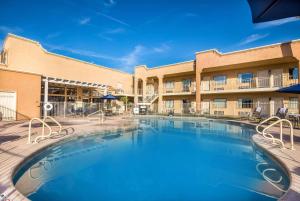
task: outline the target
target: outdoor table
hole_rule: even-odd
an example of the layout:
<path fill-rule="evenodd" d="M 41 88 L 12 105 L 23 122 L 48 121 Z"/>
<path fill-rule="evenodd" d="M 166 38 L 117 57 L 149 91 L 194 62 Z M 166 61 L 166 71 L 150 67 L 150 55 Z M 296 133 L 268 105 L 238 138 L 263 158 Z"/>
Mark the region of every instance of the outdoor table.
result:
<path fill-rule="evenodd" d="M 300 115 L 300 114 L 288 114 L 289 119 L 292 121 L 294 128 L 296 127 L 296 124 L 299 129 Z"/>

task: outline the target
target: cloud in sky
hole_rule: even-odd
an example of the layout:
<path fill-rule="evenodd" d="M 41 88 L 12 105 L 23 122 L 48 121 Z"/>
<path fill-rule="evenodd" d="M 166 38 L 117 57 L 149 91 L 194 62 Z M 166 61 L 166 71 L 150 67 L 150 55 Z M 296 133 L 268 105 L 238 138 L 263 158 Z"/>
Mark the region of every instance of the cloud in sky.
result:
<path fill-rule="evenodd" d="M 17 34 L 15 33 L 20 33 L 24 31 L 19 27 L 12 27 L 4 26 L 0 26 L 0 33 L 6 34 L 9 33 L 13 33 Z"/>
<path fill-rule="evenodd" d="M 159 53 L 167 52 L 170 48 L 167 44 L 163 43 L 161 46 L 155 47 L 153 49 L 154 52 Z"/>
<path fill-rule="evenodd" d="M 146 48 L 144 46 L 140 45 L 136 45 L 132 51 L 127 55 L 123 56 L 120 60 L 122 65 L 125 67 L 131 67 L 137 65 L 139 61 L 139 57 L 144 53 L 142 52 L 146 51 Z"/>
<path fill-rule="evenodd" d="M 104 4 L 103 2 L 104 6 L 109 7 L 110 7 L 114 6 L 117 2 L 114 0 L 104 0 Z"/>
<path fill-rule="evenodd" d="M 244 45 L 260 40 L 267 37 L 268 36 L 270 35 L 268 34 L 253 34 L 249 36 L 239 43 L 239 45 Z"/>
<path fill-rule="evenodd" d="M 91 20 L 91 18 L 89 17 L 84 17 L 86 18 L 79 19 L 78 23 L 81 25 L 85 25 L 89 23 Z"/>
<path fill-rule="evenodd" d="M 61 35 L 61 32 L 52 32 L 54 33 L 50 33 L 45 37 L 48 39 L 50 39 L 58 37 Z"/>
<path fill-rule="evenodd" d="M 117 23 L 122 25 L 130 27 L 131 26 L 127 23 L 121 20 L 111 16 L 105 14 L 101 12 L 97 12 L 98 15 L 100 15 L 109 20 Z"/>
<path fill-rule="evenodd" d="M 281 25 L 297 21 L 299 20 L 299 18 L 293 17 L 289 18 L 283 19 L 272 21 L 261 23 L 255 25 L 256 28 L 265 28 L 272 27 L 281 26 Z"/>
<path fill-rule="evenodd" d="M 125 29 L 118 27 L 120 28 L 110 29 L 104 32 L 107 34 L 117 34 L 125 32 Z"/>

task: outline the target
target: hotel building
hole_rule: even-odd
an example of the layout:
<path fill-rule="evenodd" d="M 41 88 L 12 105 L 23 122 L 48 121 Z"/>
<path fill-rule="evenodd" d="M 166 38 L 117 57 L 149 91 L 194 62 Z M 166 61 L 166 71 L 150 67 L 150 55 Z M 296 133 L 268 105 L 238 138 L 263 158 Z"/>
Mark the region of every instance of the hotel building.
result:
<path fill-rule="evenodd" d="M 8 108 L 12 113 L 2 114 L 3 118 L 20 119 L 42 116 L 41 106 L 43 102 L 59 102 L 65 105 L 69 103 L 80 105 L 85 103 L 94 104 L 101 102 L 100 97 L 108 93 L 118 96 L 125 96 L 137 106 L 144 105 L 148 107 L 149 112 L 165 114 L 171 112 L 178 114 L 191 114 L 237 116 L 248 116 L 255 107 L 261 106 L 264 114 L 271 115 L 276 113 L 277 108 L 284 106 L 288 108 L 290 113 L 299 113 L 299 96 L 295 94 L 284 94 L 276 92 L 277 89 L 299 83 L 300 40 L 293 41 L 222 54 L 216 50 L 211 50 L 195 53 L 195 60 L 150 68 L 146 66 L 136 66 L 133 74 L 127 73 L 60 55 L 49 52 L 42 47 L 38 42 L 10 34 L 4 40 L 0 63 L 0 108 Z"/>

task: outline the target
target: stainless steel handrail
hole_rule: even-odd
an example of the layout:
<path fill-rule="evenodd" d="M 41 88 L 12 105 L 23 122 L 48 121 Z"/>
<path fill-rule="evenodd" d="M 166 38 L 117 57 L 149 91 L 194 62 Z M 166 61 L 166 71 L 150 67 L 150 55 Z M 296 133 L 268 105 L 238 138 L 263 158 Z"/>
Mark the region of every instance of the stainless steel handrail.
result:
<path fill-rule="evenodd" d="M 43 138 L 42 139 L 51 135 L 52 133 L 52 128 L 45 122 L 39 118 L 32 118 L 29 123 L 28 139 L 28 142 L 26 143 L 31 144 L 31 140 L 32 128 L 32 123 L 33 121 L 37 121 L 41 123 L 42 123 L 43 127 L 42 125 L 42 135 L 36 137 L 34 141 L 34 143 L 37 143 L 37 141 L 39 138 Z M 49 130 L 49 132 L 46 136 L 45 133 L 45 125 Z"/>

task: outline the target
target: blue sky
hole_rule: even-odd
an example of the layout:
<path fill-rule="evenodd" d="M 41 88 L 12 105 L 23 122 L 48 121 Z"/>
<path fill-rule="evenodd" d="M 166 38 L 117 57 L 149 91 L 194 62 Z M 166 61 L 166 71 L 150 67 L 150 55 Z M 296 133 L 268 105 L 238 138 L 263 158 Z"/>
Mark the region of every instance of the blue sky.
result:
<path fill-rule="evenodd" d="M 8 32 L 29 38 L 38 41 L 49 51 L 128 72 L 132 72 L 134 66 L 144 64 L 151 67 L 195 59 L 194 52 L 215 48 L 222 52 L 226 52 L 291 40 L 300 38 L 300 20 L 288 19 L 255 25 L 251 21 L 250 10 L 246 0 L 139 0 L 79 0 L 75 1 L 67 0 L 28 0 L 24 1 L 16 0 L 1 0 L 0 25 L 0 44 Z"/>

